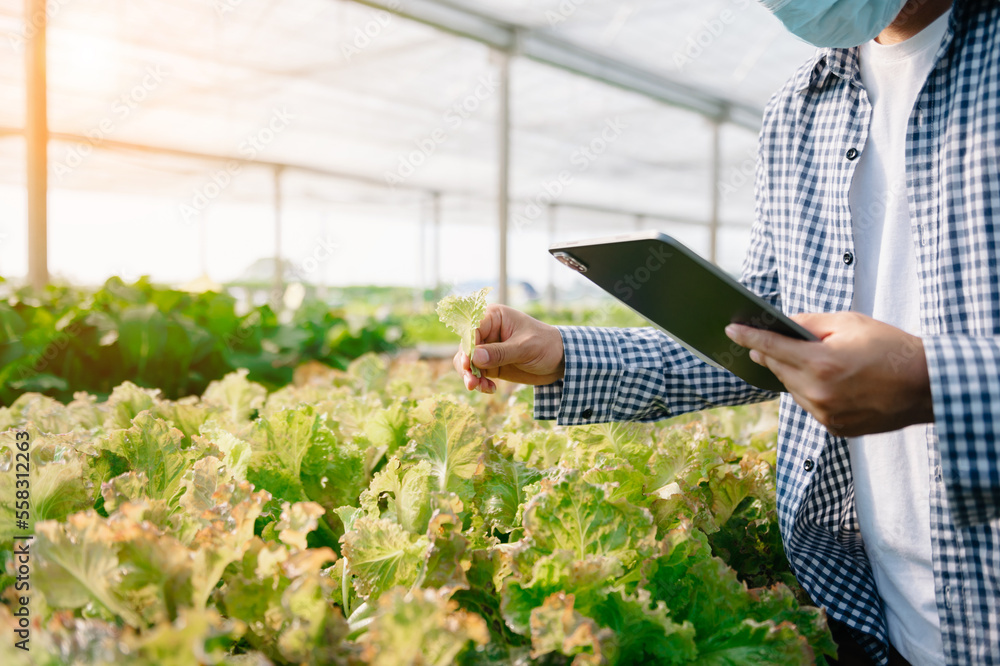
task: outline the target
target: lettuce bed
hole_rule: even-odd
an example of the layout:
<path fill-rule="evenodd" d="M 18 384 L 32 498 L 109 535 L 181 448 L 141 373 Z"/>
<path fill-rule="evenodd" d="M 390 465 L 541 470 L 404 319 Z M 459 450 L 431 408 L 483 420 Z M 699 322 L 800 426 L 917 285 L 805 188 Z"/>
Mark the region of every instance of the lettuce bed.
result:
<path fill-rule="evenodd" d="M 729 409 L 654 425 L 623 424 L 562 428 L 532 421 L 529 389 L 504 397 L 465 393 L 452 373 L 435 380 L 428 364 L 386 362 L 369 354 L 342 371 L 331 371 L 270 393 L 238 371 L 210 385 L 201 397 L 172 401 L 128 383 L 116 387 L 105 403 L 80 392 L 68 405 L 37 394 L 24 394 L 0 416 L 0 543 L 5 566 L 0 662 L 11 663 L 272 664 L 799 664 L 820 663 L 835 650 L 822 611 L 808 606 L 787 570 L 776 528 L 773 475 L 775 406 Z M 13 649 L 13 453 L 18 428 L 32 436 L 32 651 Z"/>

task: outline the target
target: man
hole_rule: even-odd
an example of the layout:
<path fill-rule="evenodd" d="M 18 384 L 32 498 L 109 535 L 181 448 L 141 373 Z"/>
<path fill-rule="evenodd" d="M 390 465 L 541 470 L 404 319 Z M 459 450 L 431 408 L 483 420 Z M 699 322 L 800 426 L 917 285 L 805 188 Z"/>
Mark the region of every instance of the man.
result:
<path fill-rule="evenodd" d="M 841 663 L 858 663 L 851 647 L 875 663 L 1000 665 L 1000 268 L 1000 4 L 993 0 L 764 0 L 764 4 L 796 34 L 822 48 L 771 101 L 765 113 L 756 181 L 756 219 L 741 281 L 751 290 L 791 314 L 821 340 L 807 343 L 740 326 L 727 327 L 727 334 L 783 380 L 777 470 L 779 523 L 792 570 L 816 603 L 825 608 L 841 645 Z M 454 361 L 470 390 L 495 391 L 495 378 L 536 385 L 536 417 L 567 423 L 660 419 L 688 411 L 775 397 L 702 362 L 667 337 L 649 329 L 622 330 L 548 326 L 510 308 L 492 306 L 481 328 L 473 362 L 486 372 L 481 380 L 470 373 L 469 358 L 459 353 Z"/>

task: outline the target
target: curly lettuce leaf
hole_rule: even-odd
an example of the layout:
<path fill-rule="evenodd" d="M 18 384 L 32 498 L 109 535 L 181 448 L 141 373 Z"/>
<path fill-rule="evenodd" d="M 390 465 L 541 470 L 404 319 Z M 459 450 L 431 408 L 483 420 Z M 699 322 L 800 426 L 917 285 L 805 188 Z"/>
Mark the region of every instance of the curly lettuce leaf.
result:
<path fill-rule="evenodd" d="M 486 287 L 468 296 L 447 296 L 438 303 L 436 310 L 440 321 L 461 338 L 461 350 L 471 358 L 475 346 L 476 332 L 484 317 L 487 304 L 486 297 L 492 288 Z M 481 376 L 479 369 L 472 365 L 472 372 L 477 377 Z"/>
<path fill-rule="evenodd" d="M 476 413 L 470 407 L 448 399 L 430 399 L 421 403 L 412 411 L 417 423 L 409 432 L 412 439 L 403 456 L 405 460 L 417 462 L 424 460 L 430 462 L 435 491 L 444 493 L 454 492 L 466 503 L 474 496 L 473 479 L 483 468 L 487 436 Z"/>
<path fill-rule="evenodd" d="M 476 505 L 488 529 L 508 534 L 520 526 L 523 507 L 530 497 L 525 491 L 525 487 L 538 481 L 541 477 L 541 473 L 515 460 L 511 460 L 504 456 L 495 447 L 489 447 L 485 461 L 484 473 L 476 478 Z"/>
<path fill-rule="evenodd" d="M 133 417 L 131 427 L 112 431 L 103 441 L 103 448 L 127 460 L 129 471 L 144 474 L 147 484 L 146 493 L 153 499 L 162 499 L 172 504 L 180 489 L 183 477 L 199 456 L 199 450 L 194 448 L 182 449 L 183 432 L 169 426 L 165 421 L 155 418 L 146 410 Z"/>
<path fill-rule="evenodd" d="M 173 623 L 160 623 L 147 632 L 140 634 L 129 632 L 117 647 L 122 652 L 117 660 L 168 666 L 185 666 L 196 663 L 223 663 L 228 653 L 245 631 L 246 627 L 243 622 L 222 617 L 216 610 L 199 610 L 183 609 Z"/>
<path fill-rule="evenodd" d="M 353 582 L 359 594 L 370 601 L 396 586 L 411 587 L 417 579 L 428 548 L 428 542 L 425 536 L 415 537 L 395 522 L 363 516 L 357 519 L 342 539 L 344 556 L 348 562 L 348 569 L 355 577 Z"/>
<path fill-rule="evenodd" d="M 155 409 L 160 393 L 159 389 L 149 389 L 141 388 L 126 380 L 120 385 L 114 388 L 106 403 L 107 415 L 104 425 L 106 431 L 117 429 L 128 429 L 132 424 L 132 419 L 142 412 Z"/>
<path fill-rule="evenodd" d="M 434 588 L 447 597 L 459 590 L 469 590 L 469 583 L 465 573 L 471 565 L 471 559 L 467 553 L 468 541 L 462 534 L 462 523 L 457 514 L 461 509 L 461 502 L 453 496 L 446 498 L 439 498 L 439 507 L 434 513 L 429 523 L 427 535 L 429 546 L 415 586 L 426 588 Z"/>
<path fill-rule="evenodd" d="M 130 607 L 117 588 L 122 576 L 115 533 L 97 513 L 92 510 L 71 515 L 65 522 L 46 521 L 35 524 L 36 539 L 32 546 L 36 555 L 35 584 L 45 597 L 48 606 L 75 609 L 96 601 L 134 626 L 141 626 L 143 620 Z"/>
<path fill-rule="evenodd" d="M 432 491 L 431 472 L 431 464 L 425 460 L 404 467 L 398 458 L 393 457 L 383 470 L 375 474 L 369 487 L 360 494 L 360 505 L 370 517 L 397 521 L 406 530 L 415 534 L 421 534 L 426 531 L 431 512 L 430 496 Z M 380 508 L 384 501 L 385 509 Z"/>
<path fill-rule="evenodd" d="M 235 424 L 247 421 L 258 410 L 263 407 L 267 392 L 263 386 L 247 379 L 248 369 L 241 369 L 226 375 L 220 380 L 211 382 L 204 393 L 202 400 L 205 404 L 223 409 L 229 421 Z"/>
<path fill-rule="evenodd" d="M 294 550 L 306 550 L 308 546 L 306 538 L 309 533 L 317 529 L 319 518 L 327 511 L 316 502 L 302 502 L 291 504 L 284 502 L 282 506 L 281 518 L 275 525 L 279 540 Z"/>
<path fill-rule="evenodd" d="M 7 542 L 16 534 L 30 533 L 34 523 L 46 520 L 61 520 L 72 513 L 93 506 L 95 492 L 84 473 L 84 456 L 76 449 L 74 437 L 70 435 L 33 435 L 29 456 L 29 472 L 30 496 L 23 482 L 19 485 L 15 472 L 23 472 L 23 467 L 17 467 L 16 463 L 23 463 L 23 458 L 17 459 L 18 447 L 15 431 L 0 433 L 0 469 L 5 470 L 0 475 L 0 542 Z M 25 511 L 16 511 L 18 489 L 31 498 L 31 510 L 27 512 L 27 527 L 16 529 L 15 519 L 19 514 L 23 517 Z"/>
<path fill-rule="evenodd" d="M 610 499 L 606 489 L 581 480 L 576 471 L 559 480 L 542 479 L 541 492 L 531 499 L 524 513 L 524 529 L 531 548 L 544 555 L 563 550 L 570 551 L 579 561 L 591 556 L 611 557 L 627 568 L 645 554 L 651 551 L 654 544 L 655 528 L 651 514 L 646 509 Z"/>
<path fill-rule="evenodd" d="M 592 467 L 617 465 L 626 462 L 637 468 L 642 468 L 653 454 L 652 440 L 653 426 L 647 424 L 624 422 L 611 422 L 571 427 L 569 430 L 570 440 L 576 444 L 563 457 L 563 464 L 579 469 L 587 469 Z"/>
<path fill-rule="evenodd" d="M 378 614 L 361 640 L 363 646 L 362 659 L 373 666 L 396 666 L 402 664 L 421 664 L 427 666 L 447 666 L 456 662 L 456 658 L 471 644 L 485 645 L 489 640 L 489 632 L 483 619 L 475 614 L 459 609 L 456 602 L 448 600 L 447 595 L 435 590 L 396 590 L 380 598 L 378 606 Z"/>
<path fill-rule="evenodd" d="M 531 657 L 536 659 L 553 652 L 572 658 L 574 666 L 592 665 L 597 666 L 608 663 L 607 654 L 609 647 L 614 644 L 615 636 L 614 631 L 599 627 L 595 621 L 574 610 L 575 596 L 571 593 L 558 592 L 545 599 L 542 605 L 531 611 L 530 625 L 532 646 Z"/>
<path fill-rule="evenodd" d="M 644 586 L 656 600 L 670 608 L 672 620 L 690 623 L 695 629 L 700 664 L 762 663 L 810 664 L 816 662 L 811 644 L 823 653 L 832 655 L 833 645 L 821 610 L 800 608 L 789 590 L 780 585 L 772 590 L 748 590 L 733 570 L 711 552 L 707 537 L 699 531 L 684 525 L 671 533 L 661 544 L 662 554 L 644 564 Z"/>
<path fill-rule="evenodd" d="M 282 544 L 252 537 L 242 558 L 226 569 L 219 598 L 226 615 L 245 622 L 248 629 L 244 640 L 277 663 L 315 664 L 343 663 L 347 625 L 340 611 L 332 602 L 338 582 L 321 567 L 337 560 L 335 554 L 329 548 L 313 548 L 292 553 Z"/>
<path fill-rule="evenodd" d="M 255 421 L 248 438 L 253 451 L 248 472 L 248 479 L 258 487 L 266 489 L 278 499 L 294 502 L 309 500 L 302 483 L 301 474 L 304 462 L 309 451 L 315 444 L 330 445 L 333 435 L 312 407 L 303 405 L 297 408 L 282 410 L 267 417 L 262 417 Z"/>

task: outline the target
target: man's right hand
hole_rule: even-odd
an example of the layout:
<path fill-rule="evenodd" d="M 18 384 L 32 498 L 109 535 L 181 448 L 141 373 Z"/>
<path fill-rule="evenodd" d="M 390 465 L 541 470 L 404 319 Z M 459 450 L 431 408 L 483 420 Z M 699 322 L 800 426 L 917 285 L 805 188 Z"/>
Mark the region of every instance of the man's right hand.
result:
<path fill-rule="evenodd" d="M 541 322 L 515 309 L 501 305 L 490 305 L 477 332 L 475 349 L 472 360 L 483 376 L 479 379 L 472 374 L 469 357 L 460 350 L 454 357 L 454 367 L 463 376 L 467 390 L 478 390 L 484 393 L 493 393 L 496 389 L 495 379 L 531 385 L 548 385 L 560 379 L 564 376 L 564 350 L 561 335 L 556 327 Z"/>

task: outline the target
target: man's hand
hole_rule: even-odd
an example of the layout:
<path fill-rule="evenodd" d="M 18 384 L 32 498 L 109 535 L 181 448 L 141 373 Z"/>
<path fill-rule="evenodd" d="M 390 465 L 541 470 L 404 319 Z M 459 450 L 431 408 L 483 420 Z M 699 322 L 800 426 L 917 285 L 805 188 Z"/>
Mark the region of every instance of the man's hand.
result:
<path fill-rule="evenodd" d="M 726 333 L 734 342 L 751 350 L 750 359 L 768 368 L 782 381 L 798 404 L 808 411 L 834 435 L 851 437 L 895 430 L 914 424 L 933 422 L 933 408 L 928 371 L 922 340 L 899 329 L 855 312 L 804 314 L 791 317 L 821 339 L 818 343 L 795 340 L 779 334 L 734 324 L 726 328 Z"/>
<path fill-rule="evenodd" d="M 550 384 L 562 378 L 564 373 L 564 352 L 561 335 L 555 327 L 541 322 L 515 309 L 501 305 L 490 305 L 477 332 L 475 349 L 472 360 L 483 376 L 479 379 L 472 374 L 469 357 L 460 351 L 454 356 L 454 366 L 463 377 L 467 389 L 491 394 L 496 390 L 495 378 L 518 383 L 534 385 Z"/>

